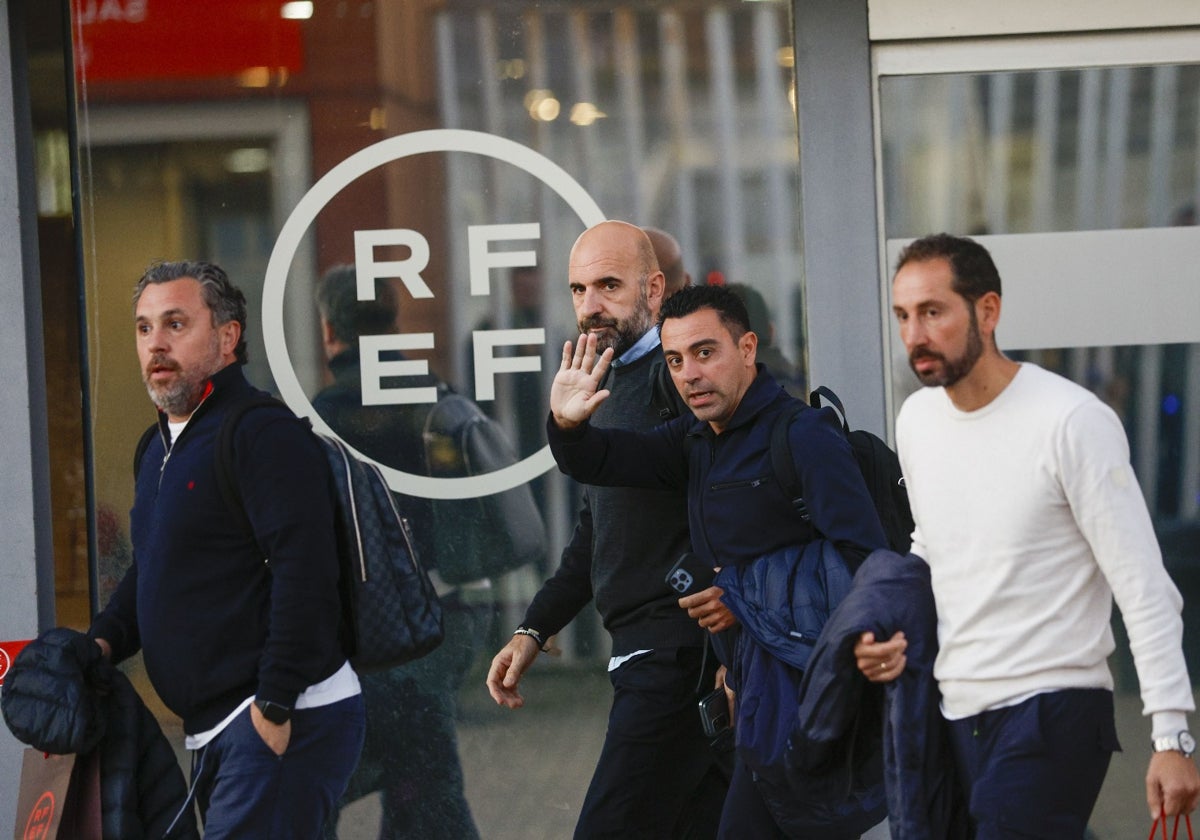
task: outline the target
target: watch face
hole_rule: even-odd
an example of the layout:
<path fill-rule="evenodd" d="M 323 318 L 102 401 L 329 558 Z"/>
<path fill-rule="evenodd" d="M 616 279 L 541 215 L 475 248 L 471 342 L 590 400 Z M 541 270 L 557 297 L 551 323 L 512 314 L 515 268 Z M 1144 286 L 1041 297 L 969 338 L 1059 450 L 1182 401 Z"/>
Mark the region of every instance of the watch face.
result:
<path fill-rule="evenodd" d="M 1195 738 L 1187 731 L 1182 731 L 1179 735 L 1179 744 L 1182 752 L 1190 756 L 1195 750 L 1196 744 Z"/>
<path fill-rule="evenodd" d="M 284 706 L 268 701 L 255 701 L 264 718 L 268 721 L 275 724 L 280 725 L 287 722 L 290 717 L 290 709 Z"/>

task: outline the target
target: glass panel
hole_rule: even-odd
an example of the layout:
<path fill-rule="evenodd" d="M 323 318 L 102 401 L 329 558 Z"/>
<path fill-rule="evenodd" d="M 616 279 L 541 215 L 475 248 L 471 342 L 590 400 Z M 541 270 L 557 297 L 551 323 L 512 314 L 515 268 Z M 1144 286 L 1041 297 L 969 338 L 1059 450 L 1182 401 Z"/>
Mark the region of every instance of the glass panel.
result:
<path fill-rule="evenodd" d="M 1195 225 L 1200 183 L 1200 65 L 1183 65 L 886 78 L 880 80 L 886 232 L 892 254 L 898 242 L 939 230 L 971 234 L 1047 233 Z M 1193 681 L 1200 676 L 1200 577 L 1195 564 L 1200 532 L 1200 343 L 1122 346 L 1006 348 L 1012 358 L 1031 360 L 1086 386 L 1115 409 L 1125 425 L 1136 472 L 1149 505 L 1168 570 L 1184 595 L 1185 651 Z M 1117 686 L 1118 731 L 1127 751 L 1115 756 L 1091 825 L 1098 836 L 1126 836 L 1145 830 L 1144 783 L 1148 722 L 1142 718 L 1135 673 L 1119 615 L 1114 616 L 1119 644 L 1111 662 Z M 919 387 L 892 324 L 891 348 L 894 406 Z M 1101 274 L 1092 279 L 1097 295 L 1128 280 Z M 1105 325 L 1096 324 L 1094 345 L 1102 345 Z M 1196 300 L 1180 299 L 1165 304 L 1195 307 Z"/>
<path fill-rule="evenodd" d="M 154 259 L 208 258 L 226 268 L 250 302 L 248 378 L 300 405 L 331 383 L 313 296 L 316 279 L 339 263 L 400 263 L 405 269 L 380 269 L 400 298 L 400 332 L 434 337 L 409 354 L 499 419 L 524 460 L 543 449 L 546 395 L 562 342 L 576 330 L 565 282 L 567 254 L 577 234 L 602 215 L 664 228 L 678 237 L 691 276 L 743 282 L 762 297 L 760 334 L 774 337 L 778 356 L 801 361 L 797 156 L 788 11 L 786 3 L 529 2 L 281 3 L 269 0 L 74 1 L 87 319 L 97 512 L 103 525 L 99 563 L 103 603 L 129 561 L 130 462 L 135 442 L 153 418 L 134 355 L 130 292 L 145 266 Z M 414 668 L 452 718 L 473 820 L 486 837 L 570 836 L 603 736 L 611 693 L 605 672 L 610 643 L 590 606 L 557 640 L 562 656 L 543 656 L 522 685 L 530 705 L 515 714 L 496 707 L 483 687 L 483 675 L 571 534 L 579 492 L 554 470 L 532 480 L 551 546 L 545 561 L 463 594 L 477 628 L 458 642 L 458 665 Z M 397 680 L 394 719 L 373 733 L 396 761 L 363 768 L 339 827 L 342 837 L 377 837 L 385 788 L 401 823 L 430 801 L 417 782 L 433 767 L 452 766 L 453 741 L 429 755 L 413 744 L 413 680 Z M 496 351 L 492 371 L 477 369 L 478 329 L 544 329 Z M 154 708 L 179 743 L 179 724 L 159 705 Z M 205 44 L 203 50 L 163 50 L 162 44 Z"/>
<path fill-rule="evenodd" d="M 990 234 L 1157 227 L 1195 224 L 1200 181 L 1196 166 L 1200 128 L 1200 64 L 882 78 L 880 92 L 887 238 L 913 238 L 934 229 Z"/>

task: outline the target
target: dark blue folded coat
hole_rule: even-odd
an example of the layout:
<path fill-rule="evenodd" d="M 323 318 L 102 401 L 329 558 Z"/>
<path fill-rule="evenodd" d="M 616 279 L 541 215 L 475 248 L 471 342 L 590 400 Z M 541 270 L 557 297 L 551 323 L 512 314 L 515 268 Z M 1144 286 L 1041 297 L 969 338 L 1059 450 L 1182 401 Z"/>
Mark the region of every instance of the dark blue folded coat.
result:
<path fill-rule="evenodd" d="M 856 729 L 857 740 L 832 756 L 808 756 L 809 742 L 796 736 L 796 719 L 802 676 L 832 609 L 851 588 L 851 575 L 841 555 L 830 541 L 818 538 L 800 547 L 790 547 L 767 554 L 750 564 L 723 568 L 716 581 L 725 591 L 722 599 L 739 620 L 740 632 L 732 659 L 733 684 L 740 688 L 737 699 L 735 733 L 739 757 L 754 774 L 755 782 L 778 825 L 791 837 L 816 838 L 854 836 L 883 820 L 885 808 L 878 715 L 872 732 L 863 726 Z"/>
<path fill-rule="evenodd" d="M 170 744 L 126 676 L 101 657 L 100 649 L 91 637 L 67 628 L 55 628 L 43 634 L 20 653 L 6 678 L 0 700 L 3 716 L 15 738 L 39 750 L 59 754 L 100 752 L 102 833 L 104 840 L 126 840 L 130 838 L 200 838 L 190 807 L 176 822 L 175 818 L 187 799 L 186 782 Z"/>
<path fill-rule="evenodd" d="M 938 650 L 936 616 L 928 566 L 918 555 L 901 556 L 886 549 L 873 552 L 858 570 L 849 593 L 830 617 L 811 655 L 801 686 L 798 724 L 793 739 L 796 755 L 820 765 L 848 752 L 864 726 L 877 726 L 879 692 L 857 670 L 853 649 L 861 634 L 870 630 L 881 641 L 902 630 L 908 642 L 905 672 L 884 688 L 883 741 L 889 824 L 892 840 L 952 840 L 969 837 L 966 802 L 957 779 L 933 668 Z"/>

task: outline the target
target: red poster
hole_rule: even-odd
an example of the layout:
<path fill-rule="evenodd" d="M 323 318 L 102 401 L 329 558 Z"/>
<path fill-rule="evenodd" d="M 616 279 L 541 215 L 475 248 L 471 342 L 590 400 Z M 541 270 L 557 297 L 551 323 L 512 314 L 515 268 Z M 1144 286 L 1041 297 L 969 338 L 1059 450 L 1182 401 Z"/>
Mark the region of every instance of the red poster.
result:
<path fill-rule="evenodd" d="M 76 73 L 81 80 L 97 82 L 160 79 L 208 78 L 237 75 L 251 68 L 301 70 L 303 60 L 301 21 L 283 18 L 284 0 L 72 0 L 72 25 L 76 56 Z"/>
<path fill-rule="evenodd" d="M 18 641 L 10 641 L 0 642 L 0 685 L 2 685 L 9 669 L 19 653 L 23 648 L 29 644 L 32 640 L 22 640 Z"/>

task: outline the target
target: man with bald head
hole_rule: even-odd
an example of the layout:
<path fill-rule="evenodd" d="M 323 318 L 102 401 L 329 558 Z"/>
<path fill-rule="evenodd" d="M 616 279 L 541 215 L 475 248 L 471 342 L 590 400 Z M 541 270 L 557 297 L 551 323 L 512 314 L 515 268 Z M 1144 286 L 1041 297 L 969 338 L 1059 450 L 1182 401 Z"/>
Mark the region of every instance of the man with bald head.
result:
<path fill-rule="evenodd" d="M 715 837 L 727 784 L 702 729 L 696 702 L 715 685 L 716 657 L 705 657 L 706 633 L 680 606 L 664 579 L 677 559 L 690 548 L 685 495 L 675 491 L 587 486 L 578 524 L 557 571 L 535 597 L 509 643 L 495 656 L 486 682 L 496 703 L 515 709 L 523 705 L 518 683 L 548 639 L 560 630 L 593 599 L 612 640 L 609 672 L 614 694 L 605 741 L 576 826 L 575 837 Z M 614 363 L 608 386 L 612 394 L 592 420 L 602 427 L 648 430 L 660 421 L 652 402 L 651 365 L 662 356 L 656 323 L 666 283 L 649 236 L 638 227 L 621 221 L 606 221 L 585 231 L 576 242 L 569 257 L 568 281 L 579 329 L 613 351 Z"/>
<path fill-rule="evenodd" d="M 681 248 L 677 240 L 670 234 L 660 229 L 652 227 L 642 227 L 650 241 L 660 269 L 664 273 L 665 283 L 664 300 L 685 287 L 691 285 L 692 279 L 689 273 L 684 270 Z"/>

